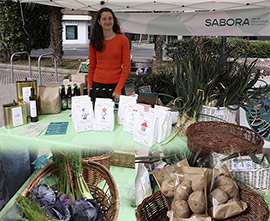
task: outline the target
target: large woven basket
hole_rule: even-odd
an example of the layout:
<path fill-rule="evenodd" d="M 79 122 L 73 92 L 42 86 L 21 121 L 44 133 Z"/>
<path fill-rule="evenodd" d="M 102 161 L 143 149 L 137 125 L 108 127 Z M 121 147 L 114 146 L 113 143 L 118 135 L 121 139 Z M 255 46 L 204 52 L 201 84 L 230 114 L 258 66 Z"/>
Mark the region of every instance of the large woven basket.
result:
<path fill-rule="evenodd" d="M 114 152 L 112 149 L 111 151 L 95 152 L 90 152 L 92 153 L 86 152 L 82 152 L 83 161 L 84 160 L 89 161 L 93 161 L 98 163 L 104 166 L 109 170 L 110 170 L 111 160 L 111 158 Z M 83 175 L 85 180 L 87 181 L 89 185 L 92 185 L 100 182 L 104 179 L 103 178 L 99 173 L 97 173 L 93 170 L 83 169 Z"/>
<path fill-rule="evenodd" d="M 243 156 L 226 160 L 227 161 L 222 161 L 226 156 L 223 154 L 213 152 L 209 155 L 207 157 L 209 163 L 212 168 L 219 168 L 223 166 L 225 163 L 227 167 L 234 178 L 241 181 L 246 184 L 255 188 L 262 192 L 267 192 L 270 187 L 270 166 L 266 158 L 264 158 L 263 162 L 260 164 L 254 163 L 250 157 L 251 156 Z M 262 153 L 260 154 L 256 154 L 257 158 L 262 159 L 263 155 Z"/>
<path fill-rule="evenodd" d="M 269 214 L 269 209 L 263 197 L 253 191 L 249 189 L 244 187 L 240 187 L 240 198 L 248 204 L 248 208 L 244 212 L 237 216 L 230 218 L 226 219 L 226 221 L 267 221 Z M 136 212 L 136 216 L 138 221 L 158 221 L 156 220 L 165 221 L 169 221 L 169 218 L 166 216 L 167 212 L 167 208 L 164 200 L 160 191 L 159 191 L 144 199 L 142 203 L 138 207 Z"/>
<path fill-rule="evenodd" d="M 237 111 L 224 107 L 212 107 L 203 105 L 198 115 L 198 119 L 197 120 L 198 122 L 205 121 L 221 121 L 231 123 L 236 123 L 236 119 Z"/>
<path fill-rule="evenodd" d="M 83 169 L 93 171 L 104 179 L 104 184 L 102 181 L 101 185 L 95 184 L 91 186 L 87 180 L 85 180 L 93 197 L 98 203 L 101 207 L 104 215 L 104 221 L 116 221 L 119 213 L 119 208 L 120 204 L 118 192 L 116 184 L 110 172 L 102 165 L 98 163 L 91 161 L 83 161 Z M 42 181 L 44 180 L 52 189 L 56 190 L 57 186 L 57 172 L 56 164 L 52 163 L 40 170 L 34 175 L 20 195 L 27 197 L 31 190 L 36 186 Z M 54 180 L 53 184 L 47 180 Z"/>
<path fill-rule="evenodd" d="M 220 122 L 214 121 L 204 121 L 200 122 L 197 122 L 189 126 L 186 132 L 187 138 L 187 143 L 190 150 L 194 153 L 201 151 L 201 153 L 206 155 L 215 152 L 224 154 L 241 153 L 261 153 L 264 143 L 264 141 L 260 135 L 256 132 L 246 127 L 241 126 L 229 123 Z"/>

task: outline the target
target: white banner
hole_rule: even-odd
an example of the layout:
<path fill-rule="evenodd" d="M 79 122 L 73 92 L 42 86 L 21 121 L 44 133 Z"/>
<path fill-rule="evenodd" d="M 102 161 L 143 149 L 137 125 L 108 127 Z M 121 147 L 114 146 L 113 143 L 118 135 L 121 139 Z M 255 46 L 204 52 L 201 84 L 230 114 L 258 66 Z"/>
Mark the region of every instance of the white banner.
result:
<path fill-rule="evenodd" d="M 122 31 L 133 33 L 153 34 L 170 35 L 182 35 L 223 36 L 270 36 L 270 12 L 269 8 L 260 8 L 256 9 L 216 11 L 208 12 L 161 13 L 117 13 L 117 16 L 121 24 Z"/>

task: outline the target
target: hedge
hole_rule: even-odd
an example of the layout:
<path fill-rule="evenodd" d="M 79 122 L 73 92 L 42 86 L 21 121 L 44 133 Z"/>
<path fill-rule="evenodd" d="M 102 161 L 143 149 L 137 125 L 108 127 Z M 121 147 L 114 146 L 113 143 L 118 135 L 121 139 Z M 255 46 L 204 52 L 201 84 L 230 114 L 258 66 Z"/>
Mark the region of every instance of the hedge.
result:
<path fill-rule="evenodd" d="M 270 58 L 270 41 L 254 41 L 237 38 L 228 37 L 226 41 L 226 46 L 224 49 L 225 52 L 230 54 L 233 57 L 241 57 L 264 58 Z M 190 50 L 194 44 L 195 38 L 184 38 L 186 39 L 174 41 L 166 45 L 167 56 L 170 58 L 175 59 L 175 55 L 180 57 L 184 55 L 187 50 Z M 201 37 L 200 40 L 204 47 L 202 49 L 208 53 L 220 54 L 222 50 L 221 49 L 221 37 L 211 38 L 213 37 Z"/>

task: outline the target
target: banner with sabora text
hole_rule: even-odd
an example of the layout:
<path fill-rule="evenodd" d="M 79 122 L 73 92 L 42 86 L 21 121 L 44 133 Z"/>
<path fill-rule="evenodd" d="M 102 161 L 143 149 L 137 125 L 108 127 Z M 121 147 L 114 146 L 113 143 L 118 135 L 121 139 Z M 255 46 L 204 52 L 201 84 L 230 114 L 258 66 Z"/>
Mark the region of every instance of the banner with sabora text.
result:
<path fill-rule="evenodd" d="M 123 32 L 149 34 L 172 35 L 178 35 L 189 36 L 193 35 L 204 36 L 270 36 L 270 12 L 269 8 L 260 8 L 256 9 L 229 10 L 223 11 L 199 12 L 189 12 L 167 13 L 116 13 L 116 15 L 119 20 Z"/>

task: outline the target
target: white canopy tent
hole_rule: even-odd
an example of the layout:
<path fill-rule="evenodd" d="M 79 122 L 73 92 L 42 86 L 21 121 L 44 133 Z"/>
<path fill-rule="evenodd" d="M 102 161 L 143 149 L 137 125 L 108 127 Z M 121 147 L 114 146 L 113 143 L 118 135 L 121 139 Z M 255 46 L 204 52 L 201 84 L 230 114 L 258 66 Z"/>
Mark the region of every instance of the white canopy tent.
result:
<path fill-rule="evenodd" d="M 128 0 L 20 0 L 22 3 L 27 2 L 33 2 L 52 6 L 56 6 L 70 9 L 75 10 L 85 10 L 94 11 L 98 10 L 102 7 L 108 7 L 115 11 L 120 12 L 144 12 L 165 11 L 170 12 L 174 11 L 179 12 L 185 11 L 186 12 L 191 12 L 205 10 L 209 11 L 218 10 L 234 10 L 245 9 L 266 8 L 270 6 L 270 0 L 260 0 L 262 1 L 254 0 L 181 0 Z"/>
<path fill-rule="evenodd" d="M 232 36 L 270 36 L 270 0 L 193 0 L 134 0 L 18 0 L 23 3 L 31 2 L 53 6 L 61 7 L 74 10 L 81 10 L 96 11 L 103 7 L 108 7 L 116 12 L 121 24 L 123 31 L 133 33 L 177 35 L 209 35 Z"/>

